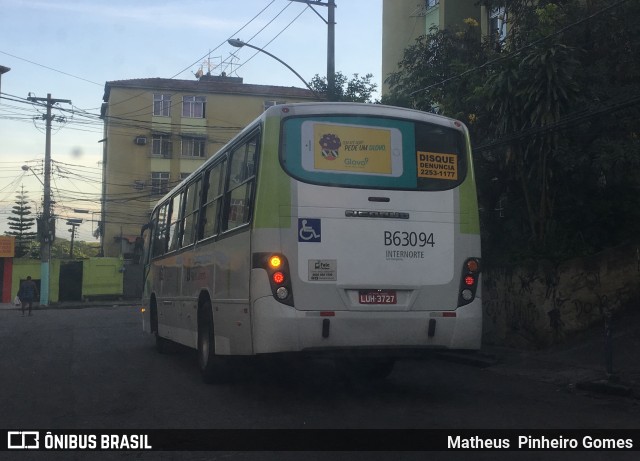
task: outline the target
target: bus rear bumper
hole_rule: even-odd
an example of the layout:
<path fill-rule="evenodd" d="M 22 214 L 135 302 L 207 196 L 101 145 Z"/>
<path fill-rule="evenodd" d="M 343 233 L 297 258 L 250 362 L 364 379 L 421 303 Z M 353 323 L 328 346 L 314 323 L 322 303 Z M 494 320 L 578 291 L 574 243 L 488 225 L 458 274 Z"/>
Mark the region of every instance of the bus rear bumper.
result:
<path fill-rule="evenodd" d="M 482 327 L 482 314 L 481 299 L 477 298 L 471 303 L 454 311 L 410 311 L 396 312 L 374 311 L 335 311 L 327 312 L 299 310 L 279 303 L 270 297 L 257 299 L 253 304 L 252 321 L 255 354 L 265 353 L 315 351 L 338 349 L 397 349 L 399 353 L 404 349 L 457 349 L 480 350 Z"/>

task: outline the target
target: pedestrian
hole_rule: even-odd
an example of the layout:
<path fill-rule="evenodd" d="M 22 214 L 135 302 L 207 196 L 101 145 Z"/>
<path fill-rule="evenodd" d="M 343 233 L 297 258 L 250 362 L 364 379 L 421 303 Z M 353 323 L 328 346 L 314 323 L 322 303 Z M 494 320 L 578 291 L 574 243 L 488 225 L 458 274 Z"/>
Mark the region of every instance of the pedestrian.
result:
<path fill-rule="evenodd" d="M 21 301 L 22 316 L 24 316 L 25 306 L 26 308 L 28 304 L 28 315 L 31 316 L 32 303 L 33 303 L 35 299 L 39 299 L 39 295 L 37 286 L 31 278 L 31 276 L 27 276 L 26 280 L 22 282 L 19 290 L 18 295 Z"/>

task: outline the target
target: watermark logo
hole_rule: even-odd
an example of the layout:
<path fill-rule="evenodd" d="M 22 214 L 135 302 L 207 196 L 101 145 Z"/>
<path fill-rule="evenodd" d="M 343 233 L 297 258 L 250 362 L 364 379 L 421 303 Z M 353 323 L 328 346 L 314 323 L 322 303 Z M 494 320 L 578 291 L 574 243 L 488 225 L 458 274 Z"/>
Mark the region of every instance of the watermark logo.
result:
<path fill-rule="evenodd" d="M 8 431 L 7 440 L 7 445 L 8 449 L 32 449 L 36 450 L 40 448 L 40 435 L 38 431 Z"/>

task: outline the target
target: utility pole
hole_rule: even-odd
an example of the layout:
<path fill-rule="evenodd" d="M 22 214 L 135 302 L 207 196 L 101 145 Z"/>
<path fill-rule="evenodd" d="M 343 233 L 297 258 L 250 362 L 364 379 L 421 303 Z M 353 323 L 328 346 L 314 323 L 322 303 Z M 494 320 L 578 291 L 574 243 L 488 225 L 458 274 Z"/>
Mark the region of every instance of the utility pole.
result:
<path fill-rule="evenodd" d="M 335 23 L 335 9 L 336 7 L 335 0 L 329 0 L 325 3 L 319 0 L 288 0 L 307 4 L 327 25 L 328 29 L 327 42 L 327 97 L 329 101 L 335 101 Z M 326 21 L 313 7 L 313 5 L 327 7 L 328 9 L 328 16 Z"/>
<path fill-rule="evenodd" d="M 335 6 L 335 0 L 327 0 L 328 14 L 328 19 L 327 23 L 328 29 L 327 52 L 327 71 L 328 93 L 328 97 L 329 101 L 335 101 Z"/>
<path fill-rule="evenodd" d="M 73 259 L 73 255 L 74 241 L 76 233 L 76 228 L 81 224 L 83 220 L 81 219 L 77 219 L 71 218 L 67 220 L 67 225 L 71 226 L 71 230 L 70 228 L 69 231 L 71 234 L 71 238 L 69 256 L 70 259 Z"/>
<path fill-rule="evenodd" d="M 46 103 L 46 115 L 42 117 L 45 119 L 46 123 L 44 185 L 43 211 L 40 226 L 41 246 L 40 250 L 41 262 L 41 269 L 40 278 L 41 282 L 40 291 L 40 304 L 45 306 L 49 304 L 50 272 L 50 265 L 51 245 L 54 239 L 55 225 L 55 219 L 51 214 L 51 191 L 50 187 L 51 165 L 51 126 L 53 118 L 51 113 L 53 105 L 60 103 L 72 104 L 70 100 L 62 99 L 53 99 L 49 93 L 46 98 L 29 97 L 28 100 L 32 102 L 42 103 Z"/>

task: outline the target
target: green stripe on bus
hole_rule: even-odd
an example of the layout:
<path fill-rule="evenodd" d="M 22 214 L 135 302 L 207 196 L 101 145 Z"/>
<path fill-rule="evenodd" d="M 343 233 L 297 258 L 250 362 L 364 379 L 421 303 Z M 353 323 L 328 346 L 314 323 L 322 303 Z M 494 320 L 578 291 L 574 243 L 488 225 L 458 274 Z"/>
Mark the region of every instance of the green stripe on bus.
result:
<path fill-rule="evenodd" d="M 468 155 L 468 161 L 467 176 L 465 180 L 460 186 L 459 190 L 460 210 L 460 233 L 467 234 L 480 234 L 480 229 L 478 203 L 476 189 L 475 175 L 471 155 Z M 467 142 L 467 151 L 471 153 L 471 147 Z"/>
<path fill-rule="evenodd" d="M 291 218 L 282 219 L 280 215 L 280 208 L 291 209 L 291 180 L 284 172 L 280 166 L 279 157 L 279 143 L 280 117 L 266 117 L 262 137 L 262 147 L 254 213 L 254 228 L 287 228 L 291 226 Z"/>

